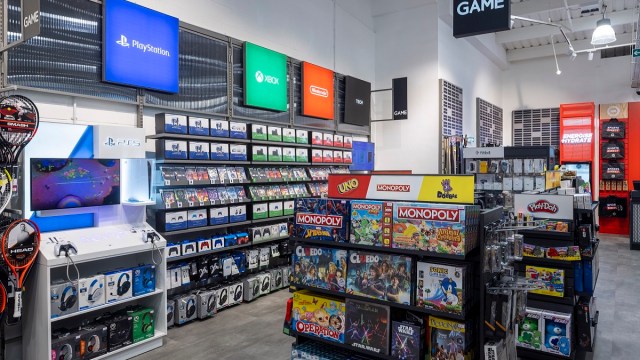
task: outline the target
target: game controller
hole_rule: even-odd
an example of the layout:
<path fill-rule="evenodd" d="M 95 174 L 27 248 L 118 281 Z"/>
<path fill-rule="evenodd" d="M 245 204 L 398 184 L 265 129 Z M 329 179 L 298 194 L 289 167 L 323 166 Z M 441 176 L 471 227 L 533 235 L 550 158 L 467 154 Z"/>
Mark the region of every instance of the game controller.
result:
<path fill-rule="evenodd" d="M 75 255 L 77 255 L 78 251 L 77 247 L 71 242 L 69 242 L 65 244 L 56 244 L 54 248 L 54 255 L 58 257 L 62 254 L 66 256 Z"/>

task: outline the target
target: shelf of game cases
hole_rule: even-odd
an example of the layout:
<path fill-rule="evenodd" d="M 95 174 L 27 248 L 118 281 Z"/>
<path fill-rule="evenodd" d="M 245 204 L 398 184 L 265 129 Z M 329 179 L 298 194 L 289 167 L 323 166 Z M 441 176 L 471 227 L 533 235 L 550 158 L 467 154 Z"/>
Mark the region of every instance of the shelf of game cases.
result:
<path fill-rule="evenodd" d="M 350 345 L 339 343 L 319 337 L 303 333 L 299 333 L 295 331 L 291 331 L 290 336 L 296 337 L 296 343 L 300 344 L 303 341 L 310 341 L 320 343 L 329 347 L 343 350 L 349 353 L 353 353 L 364 354 L 370 359 L 380 359 L 387 360 L 398 359 L 389 355 L 372 353 L 370 352 L 359 352 L 358 349 Z"/>

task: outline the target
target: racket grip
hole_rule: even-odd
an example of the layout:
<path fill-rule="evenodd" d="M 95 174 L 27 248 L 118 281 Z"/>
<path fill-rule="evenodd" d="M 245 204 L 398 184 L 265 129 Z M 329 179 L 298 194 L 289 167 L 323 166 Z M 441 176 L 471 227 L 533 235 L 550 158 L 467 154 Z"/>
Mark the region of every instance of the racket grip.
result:
<path fill-rule="evenodd" d="M 20 290 L 16 290 L 15 293 L 15 303 L 13 315 L 14 318 L 20 318 L 21 316 L 21 312 L 23 304 L 22 303 L 22 291 Z"/>

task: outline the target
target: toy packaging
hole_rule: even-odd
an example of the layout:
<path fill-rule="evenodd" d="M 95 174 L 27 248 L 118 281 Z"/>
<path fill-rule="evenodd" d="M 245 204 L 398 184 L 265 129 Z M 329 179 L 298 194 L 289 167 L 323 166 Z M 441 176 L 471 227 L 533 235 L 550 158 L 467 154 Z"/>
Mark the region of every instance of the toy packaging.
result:
<path fill-rule="evenodd" d="M 267 126 L 263 125 L 256 124 L 252 124 L 251 127 L 252 135 L 252 139 L 255 140 L 267 140 Z"/>
<path fill-rule="evenodd" d="M 530 291 L 531 293 L 557 297 L 564 297 L 564 289 L 565 277 L 564 270 L 532 266 L 527 265 L 525 269 L 525 277 L 528 279 L 541 281 L 545 284 L 545 288 Z"/>
<path fill-rule="evenodd" d="M 397 248 L 409 249 L 456 255 L 465 255 L 475 248 L 477 244 L 477 238 L 480 207 L 476 206 L 395 202 L 393 212 L 393 230 L 392 247 Z M 445 189 L 449 186 L 444 184 Z"/>
<path fill-rule="evenodd" d="M 433 316 L 429 316 L 428 321 L 427 343 L 428 353 L 428 358 L 433 360 L 440 359 L 460 358 L 460 354 L 464 359 L 468 358 L 465 352 L 472 342 L 473 336 L 472 325 L 470 321 L 465 323 L 452 320 L 438 318 Z"/>
<path fill-rule="evenodd" d="M 411 288 L 412 280 L 411 276 L 412 266 L 412 259 L 406 256 L 381 254 L 377 253 L 350 251 L 349 256 L 347 279 L 347 292 L 350 294 L 378 299 L 407 305 L 411 305 Z"/>
<path fill-rule="evenodd" d="M 203 118 L 189 117 L 188 121 L 189 125 L 189 134 L 194 135 L 205 136 L 209 136 L 209 119 Z"/>
<path fill-rule="evenodd" d="M 282 158 L 284 162 L 295 162 L 296 160 L 296 152 L 295 154 L 296 149 L 294 148 L 283 147 L 282 150 Z"/>
<path fill-rule="evenodd" d="M 132 270 L 133 278 L 133 288 L 132 290 L 133 296 L 139 296 L 145 294 L 150 293 L 156 290 L 156 269 L 155 265 L 142 265 Z"/>
<path fill-rule="evenodd" d="M 339 343 L 345 343 L 345 302 L 331 297 L 317 296 L 310 292 L 306 291 L 298 291 L 293 294 L 292 321 L 292 329 L 298 333 L 311 335 Z"/>
<path fill-rule="evenodd" d="M 187 225 L 188 223 L 188 228 L 192 228 L 201 227 L 207 226 L 208 220 L 207 213 L 206 209 L 200 209 L 196 210 L 188 210 L 188 218 Z"/>
<path fill-rule="evenodd" d="M 358 200 L 353 200 L 351 203 L 351 213 L 350 242 L 356 244 L 387 247 L 391 246 L 391 238 L 393 203 L 389 202 Z M 388 229 L 388 233 L 384 233 L 383 229 Z"/>
<path fill-rule="evenodd" d="M 520 323 L 516 323 L 516 345 L 522 347 L 537 350 L 541 350 L 542 342 L 542 332 L 543 328 L 541 325 L 542 310 L 539 310 L 531 308 L 527 308 L 525 317 Z"/>
<path fill-rule="evenodd" d="M 229 144 L 219 143 L 211 143 L 210 146 L 211 156 L 211 160 L 229 160 Z"/>
<path fill-rule="evenodd" d="M 424 360 L 423 353 L 422 339 L 425 333 L 423 326 L 412 322 L 400 321 L 391 321 L 391 356 L 396 359 L 413 360 Z"/>
<path fill-rule="evenodd" d="M 333 151 L 329 150 L 323 150 L 322 153 L 322 162 L 325 163 L 333 163 Z"/>
<path fill-rule="evenodd" d="M 132 331 L 133 343 L 135 343 L 154 337 L 154 310 L 149 308 L 142 308 L 137 310 L 127 312 L 129 316 L 131 316 L 133 320 L 132 323 Z"/>
<path fill-rule="evenodd" d="M 229 127 L 230 125 L 230 137 L 232 138 L 247 139 L 247 125 L 246 123 L 236 122 L 230 122 Z"/>
<path fill-rule="evenodd" d="M 79 279 L 78 294 L 79 292 L 78 301 L 78 306 L 80 311 L 106 304 L 106 300 L 104 288 L 104 275 L 97 275 L 87 278 Z"/>
<path fill-rule="evenodd" d="M 293 233 L 294 237 L 317 240 L 344 242 L 348 242 L 349 237 L 350 211 L 350 202 L 345 200 L 321 199 L 307 199 L 296 199 L 296 212 Z"/>
<path fill-rule="evenodd" d="M 269 146 L 268 149 L 268 161 L 271 161 L 278 162 L 282 161 L 282 149 L 281 147 L 277 147 Z"/>
<path fill-rule="evenodd" d="M 345 278 L 347 271 L 347 250 L 342 250 L 316 247 L 306 246 L 297 246 L 294 252 L 292 261 L 293 265 L 293 283 L 303 285 L 339 292 L 345 292 L 346 283 Z"/>
<path fill-rule="evenodd" d="M 546 310 L 542 312 L 542 323 L 544 331 L 544 336 L 543 351 L 564 356 L 570 356 L 572 349 L 572 323 L 571 314 L 558 313 Z"/>
<path fill-rule="evenodd" d="M 187 229 L 187 211 L 181 211 L 177 212 L 169 212 L 165 213 L 164 226 L 164 231 L 173 231 Z"/>
<path fill-rule="evenodd" d="M 388 355 L 389 351 L 389 334 L 390 310 L 388 306 L 373 304 L 350 299 L 346 299 L 346 322 L 345 343 L 359 349 L 376 354 Z"/>
<path fill-rule="evenodd" d="M 345 136 L 344 138 L 343 145 L 344 148 L 348 148 L 351 149 L 353 144 L 353 137 L 349 136 Z"/>
<path fill-rule="evenodd" d="M 471 282 L 470 267 L 462 265 L 453 265 L 444 263 L 432 262 L 419 262 L 417 264 L 417 280 L 416 305 L 428 309 L 450 313 L 461 314 L 464 312 L 467 302 L 467 298 L 472 291 L 471 287 Z"/>
<path fill-rule="evenodd" d="M 210 135 L 214 137 L 229 137 L 230 133 L 229 132 L 229 122 L 225 120 L 212 119 L 210 123 Z"/>
<path fill-rule="evenodd" d="M 284 128 L 282 130 L 282 140 L 283 142 L 292 143 L 296 143 L 296 129 Z"/>
<path fill-rule="evenodd" d="M 334 141 L 333 143 L 334 138 L 333 134 L 327 133 L 323 133 L 323 141 L 322 145 L 325 146 L 334 146 Z"/>
<path fill-rule="evenodd" d="M 187 116 L 180 115 L 166 114 L 162 113 L 160 114 L 156 114 L 156 133 L 160 134 L 161 133 L 187 134 Z"/>

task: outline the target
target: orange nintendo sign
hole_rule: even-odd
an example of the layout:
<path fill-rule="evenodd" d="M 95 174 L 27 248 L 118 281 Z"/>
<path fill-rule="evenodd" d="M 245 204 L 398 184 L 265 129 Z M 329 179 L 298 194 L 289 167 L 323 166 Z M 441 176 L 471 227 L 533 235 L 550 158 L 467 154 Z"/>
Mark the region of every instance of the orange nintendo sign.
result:
<path fill-rule="evenodd" d="M 315 117 L 330 120 L 334 120 L 334 72 L 330 70 L 307 62 L 302 62 L 302 85 L 303 89 L 302 110 L 302 114 L 306 116 Z"/>

